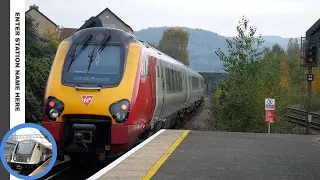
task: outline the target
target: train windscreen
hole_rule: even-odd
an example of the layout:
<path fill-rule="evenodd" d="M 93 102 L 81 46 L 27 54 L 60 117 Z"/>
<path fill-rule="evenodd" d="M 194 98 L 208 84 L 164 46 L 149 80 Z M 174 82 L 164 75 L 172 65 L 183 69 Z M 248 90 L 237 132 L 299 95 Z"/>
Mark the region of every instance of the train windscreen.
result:
<path fill-rule="evenodd" d="M 27 155 L 32 154 L 35 144 L 34 142 L 20 142 L 17 147 L 16 152 L 16 154 Z"/>
<path fill-rule="evenodd" d="M 111 85 L 117 83 L 121 75 L 120 69 L 121 69 L 121 45 L 106 45 L 101 51 L 97 50 L 100 48 L 99 45 L 89 44 L 81 51 L 77 55 L 70 63 L 69 67 L 65 75 L 65 81 L 72 83 L 76 83 L 83 84 L 81 83 L 109 84 Z M 77 49 L 81 48 L 80 45 Z"/>

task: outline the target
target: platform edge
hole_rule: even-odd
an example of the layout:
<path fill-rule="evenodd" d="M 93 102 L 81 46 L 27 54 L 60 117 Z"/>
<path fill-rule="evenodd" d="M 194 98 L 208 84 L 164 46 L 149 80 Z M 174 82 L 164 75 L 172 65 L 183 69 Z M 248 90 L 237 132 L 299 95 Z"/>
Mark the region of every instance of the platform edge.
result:
<path fill-rule="evenodd" d="M 154 134 L 150 137 L 137 146 L 132 149 L 126 153 L 110 164 L 104 168 L 99 171 L 95 174 L 88 178 L 87 180 L 96 180 L 107 173 L 109 171 L 113 168 L 119 164 L 128 157 L 140 149 L 152 140 L 165 131 L 167 129 L 161 129 L 156 133 Z"/>
<path fill-rule="evenodd" d="M 181 143 L 189 133 L 191 131 L 189 130 L 184 130 L 184 131 L 181 135 L 169 148 L 165 153 L 165 154 L 161 156 L 161 157 L 148 171 L 141 180 L 147 180 L 151 179 L 158 170 L 168 158 L 173 152 Z"/>

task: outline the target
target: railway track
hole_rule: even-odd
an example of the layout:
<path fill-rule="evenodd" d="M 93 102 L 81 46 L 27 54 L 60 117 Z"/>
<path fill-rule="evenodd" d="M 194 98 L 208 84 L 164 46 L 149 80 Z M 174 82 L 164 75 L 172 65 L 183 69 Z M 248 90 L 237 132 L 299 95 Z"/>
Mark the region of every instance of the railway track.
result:
<path fill-rule="evenodd" d="M 289 122 L 297 124 L 297 125 L 306 127 L 308 122 L 307 121 L 307 112 L 303 110 L 296 108 L 292 107 L 288 107 L 288 111 L 286 115 L 285 115 L 288 119 Z M 318 113 L 313 112 L 311 113 L 312 117 L 310 124 L 310 126 L 313 130 L 320 131 L 320 114 Z"/>
<path fill-rule="evenodd" d="M 59 171 L 49 176 L 50 177 L 46 176 L 47 177 L 43 180 L 51 180 L 57 177 L 61 174 L 67 170 L 68 170 L 73 167 L 72 166 L 72 165 L 68 165 L 70 166 L 65 167 Z"/>
<path fill-rule="evenodd" d="M 181 125 L 176 126 L 175 129 L 181 129 L 184 125 L 184 123 L 185 125 L 187 121 L 188 122 L 191 118 L 198 110 L 202 105 L 202 103 L 197 109 L 192 111 L 190 115 L 181 123 L 179 124 Z"/>

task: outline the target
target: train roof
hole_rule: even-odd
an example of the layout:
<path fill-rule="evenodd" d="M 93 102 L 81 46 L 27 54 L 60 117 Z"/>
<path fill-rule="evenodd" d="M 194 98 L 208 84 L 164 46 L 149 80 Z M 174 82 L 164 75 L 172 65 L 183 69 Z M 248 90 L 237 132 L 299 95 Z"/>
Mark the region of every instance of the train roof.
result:
<path fill-rule="evenodd" d="M 52 147 L 51 143 L 45 142 L 38 139 L 32 138 L 28 139 L 24 139 L 18 142 L 29 141 L 30 141 L 41 144 L 44 146 L 46 146 L 46 147 L 51 149 Z"/>
<path fill-rule="evenodd" d="M 6 143 L 11 144 L 17 144 L 17 142 L 19 141 L 15 140 L 8 139 L 6 142 Z"/>
<path fill-rule="evenodd" d="M 41 131 L 35 128 L 23 128 L 16 131 L 15 134 L 14 140 L 16 140 L 20 142 L 26 140 L 30 140 L 35 141 L 42 144 L 43 145 L 49 148 L 52 148 L 52 145 L 47 138 L 43 135 Z"/>

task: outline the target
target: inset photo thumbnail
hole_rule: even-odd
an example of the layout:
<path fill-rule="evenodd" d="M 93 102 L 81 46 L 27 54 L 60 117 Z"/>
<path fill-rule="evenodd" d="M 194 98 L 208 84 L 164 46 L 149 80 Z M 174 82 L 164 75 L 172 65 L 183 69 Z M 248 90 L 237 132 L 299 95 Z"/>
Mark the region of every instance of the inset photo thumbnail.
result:
<path fill-rule="evenodd" d="M 26 123 L 17 126 L 13 128 L 6 134 L 1 143 L 0 153 L 2 162 L 7 171 L 11 174 L 21 179 L 31 180 L 32 179 L 38 179 L 44 176 L 51 170 L 55 163 L 57 155 L 57 149 L 56 144 L 52 135 L 46 129 L 41 126 L 36 124 Z"/>

